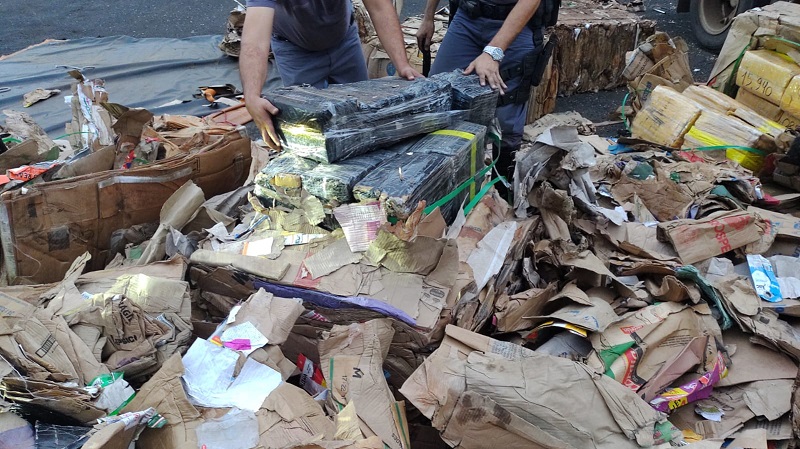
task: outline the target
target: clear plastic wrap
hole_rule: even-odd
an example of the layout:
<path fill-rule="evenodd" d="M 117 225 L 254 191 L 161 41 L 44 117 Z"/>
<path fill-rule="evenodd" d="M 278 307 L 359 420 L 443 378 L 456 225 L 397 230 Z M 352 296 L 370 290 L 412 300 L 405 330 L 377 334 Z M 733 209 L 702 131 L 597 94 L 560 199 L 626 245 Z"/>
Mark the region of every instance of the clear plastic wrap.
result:
<path fill-rule="evenodd" d="M 632 129 L 632 137 L 680 149 L 684 136 L 692 126 L 700 114 L 702 108 L 696 102 L 682 95 L 673 89 L 663 86 L 657 86 L 653 91 L 643 109 L 638 112 L 633 120 Z"/>
<path fill-rule="evenodd" d="M 743 56 L 736 75 L 736 84 L 756 95 L 767 100 L 776 105 L 780 104 L 786 88 L 794 76 L 800 73 L 800 68 L 788 56 L 774 51 L 764 49 L 747 51 Z"/>
<path fill-rule="evenodd" d="M 466 120 L 471 122 L 483 125 L 488 127 L 495 117 L 497 104 L 499 96 L 499 91 L 494 90 L 489 86 L 481 86 L 477 75 L 464 76 L 461 70 L 454 70 L 456 71 L 442 73 L 432 76 L 433 79 L 442 79 L 447 81 L 451 84 L 452 90 L 452 110 L 466 110 L 470 112 Z"/>
<path fill-rule="evenodd" d="M 288 153 L 284 153 L 269 162 L 256 177 L 254 181 L 257 186 L 271 190 L 275 190 L 275 187 L 280 187 L 287 190 L 298 190 L 302 185 L 302 174 L 315 168 L 318 164 L 317 162 L 302 158 Z"/>
<path fill-rule="evenodd" d="M 277 89 L 269 95 L 269 100 L 281 110 L 277 122 L 279 131 L 287 150 L 297 155 L 322 162 L 329 163 L 350 158 L 415 135 L 426 133 L 449 126 L 457 119 L 466 117 L 467 113 L 460 111 L 451 111 L 451 90 L 449 81 L 441 79 L 422 79 L 411 81 L 396 79 L 378 79 L 342 85 L 333 85 L 323 90 L 303 86 Z"/>
<path fill-rule="evenodd" d="M 686 88 L 681 94 L 693 100 L 705 108 L 724 114 L 728 114 L 732 113 L 736 110 L 743 107 L 744 105 L 730 97 L 707 86 L 703 85 L 694 85 Z"/>
<path fill-rule="evenodd" d="M 352 188 L 372 170 L 401 151 L 407 150 L 419 139 L 413 138 L 406 142 L 402 143 L 385 150 L 378 150 L 346 160 L 331 164 L 321 164 L 311 170 L 302 173 L 302 182 L 305 190 L 319 198 L 325 203 L 335 206 L 353 201 Z"/>
<path fill-rule="evenodd" d="M 401 152 L 377 167 L 355 185 L 352 193 L 358 201 L 380 200 L 386 209 L 387 215 L 404 218 L 411 214 L 422 199 L 431 204 L 447 195 L 476 172 L 483 168 L 483 150 L 486 127 L 468 122 L 460 122 L 449 128 L 432 133 L 422 138 L 406 151 Z M 470 189 L 466 189 L 441 208 L 446 220 L 452 219 L 464 199 L 469 193 Z"/>

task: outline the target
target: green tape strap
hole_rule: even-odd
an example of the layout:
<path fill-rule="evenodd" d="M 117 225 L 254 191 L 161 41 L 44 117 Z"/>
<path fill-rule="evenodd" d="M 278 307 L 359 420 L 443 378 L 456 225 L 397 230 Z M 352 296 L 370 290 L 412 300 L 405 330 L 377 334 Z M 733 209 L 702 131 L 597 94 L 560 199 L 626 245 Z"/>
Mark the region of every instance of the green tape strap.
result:
<path fill-rule="evenodd" d="M 497 161 L 495 160 L 489 165 L 480 170 L 480 171 L 469 179 L 465 181 L 455 189 L 439 200 L 428 206 L 424 210 L 424 214 L 429 214 L 438 207 L 440 207 L 444 205 L 454 198 L 471 185 L 473 186 L 477 179 L 483 176 L 491 170 L 495 166 Z M 477 196 L 472 200 L 474 201 Z"/>
<path fill-rule="evenodd" d="M 466 140 L 471 141 L 471 153 L 470 157 L 471 169 L 470 173 L 474 177 L 477 170 L 477 143 L 475 140 L 475 135 L 469 132 L 446 129 L 433 132 L 434 135 L 443 135 L 461 138 Z M 470 199 L 474 198 L 475 194 L 475 186 L 473 183 L 470 188 Z"/>
<path fill-rule="evenodd" d="M 507 183 L 506 179 L 502 176 L 493 179 L 489 182 L 480 190 L 475 198 L 465 207 L 464 212 L 467 216 L 475 206 L 485 195 L 494 184 L 501 181 Z"/>

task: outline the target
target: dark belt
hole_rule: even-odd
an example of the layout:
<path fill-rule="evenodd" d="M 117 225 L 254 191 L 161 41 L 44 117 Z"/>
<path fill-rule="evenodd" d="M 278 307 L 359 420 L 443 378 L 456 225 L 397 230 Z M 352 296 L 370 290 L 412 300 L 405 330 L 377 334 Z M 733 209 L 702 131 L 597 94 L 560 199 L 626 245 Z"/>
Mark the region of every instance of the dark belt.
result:
<path fill-rule="evenodd" d="M 478 0 L 459 0 L 459 8 L 472 19 L 483 18 L 494 20 L 505 20 L 508 16 L 516 4 L 506 5 L 497 5 Z"/>

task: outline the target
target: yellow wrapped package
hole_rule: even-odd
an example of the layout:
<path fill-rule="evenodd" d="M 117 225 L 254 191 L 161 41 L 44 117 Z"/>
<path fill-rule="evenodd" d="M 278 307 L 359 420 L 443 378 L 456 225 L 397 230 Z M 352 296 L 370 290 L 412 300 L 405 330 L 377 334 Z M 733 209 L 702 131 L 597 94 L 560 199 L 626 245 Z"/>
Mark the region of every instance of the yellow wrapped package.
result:
<path fill-rule="evenodd" d="M 770 144 L 769 140 L 773 139 L 786 131 L 786 127 L 775 121 L 766 118 L 746 107 L 740 107 L 730 114 L 753 127 L 765 135 L 756 144 L 756 148 L 767 150 L 773 150 L 774 141 Z M 764 139 L 768 136 L 770 139 Z"/>
<path fill-rule="evenodd" d="M 688 132 L 701 112 L 701 107 L 695 102 L 671 88 L 664 86 L 657 86 L 652 92 L 648 101 L 635 117 L 632 126 L 632 137 L 641 139 L 675 148 L 680 148 L 683 140 L 683 136 Z"/>
<path fill-rule="evenodd" d="M 740 87 L 736 96 L 736 101 L 750 108 L 765 118 L 778 121 L 783 112 L 779 105 L 774 104 Z"/>
<path fill-rule="evenodd" d="M 800 119 L 793 115 L 788 113 L 789 112 L 782 111 L 780 116 L 777 121 L 783 126 L 789 129 L 794 129 L 800 126 Z"/>
<path fill-rule="evenodd" d="M 693 85 L 684 90 L 682 94 L 698 103 L 706 109 L 708 109 L 725 114 L 728 114 L 743 106 L 743 105 L 732 98 L 705 85 Z"/>
<path fill-rule="evenodd" d="M 706 110 L 702 112 L 684 138 L 683 148 L 692 149 L 706 147 L 731 147 L 754 148 L 762 137 L 763 133 L 751 126 L 733 117 Z M 747 150 L 732 148 L 726 148 L 726 157 L 735 161 L 747 169 L 758 171 L 763 163 L 763 156 Z"/>
<path fill-rule="evenodd" d="M 785 90 L 792 78 L 800 72 L 800 67 L 787 56 L 770 50 L 753 50 L 746 52 L 741 61 L 736 78 L 736 84 L 741 87 L 760 97 L 768 100 L 775 104 L 780 104 Z"/>
<path fill-rule="evenodd" d="M 780 104 L 782 110 L 794 116 L 800 116 L 800 76 L 795 76 L 790 81 L 785 90 Z"/>

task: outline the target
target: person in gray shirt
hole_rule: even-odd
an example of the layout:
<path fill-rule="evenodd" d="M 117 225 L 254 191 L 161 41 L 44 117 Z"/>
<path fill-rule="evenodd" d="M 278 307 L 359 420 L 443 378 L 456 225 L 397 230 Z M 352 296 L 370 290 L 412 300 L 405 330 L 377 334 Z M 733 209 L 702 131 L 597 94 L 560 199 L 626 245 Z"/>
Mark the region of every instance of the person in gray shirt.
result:
<path fill-rule="evenodd" d="M 367 80 L 367 69 L 350 0 L 248 0 L 240 56 L 240 72 L 246 107 L 260 130 L 266 144 L 275 149 L 281 148 L 271 117 L 279 112 L 275 106 L 260 95 L 267 76 L 267 59 L 271 47 L 284 86 L 307 84 L 323 89 L 329 85 Z M 405 44 L 396 11 L 390 0 L 363 0 L 382 45 L 394 64 L 398 75 L 409 80 L 422 76 L 412 68 L 407 59 Z"/>

